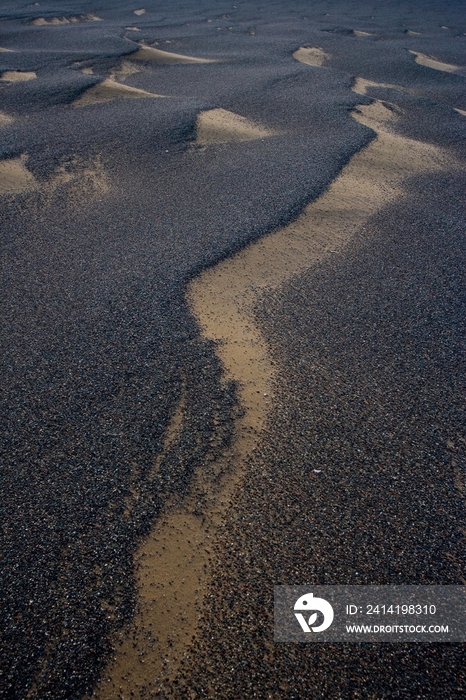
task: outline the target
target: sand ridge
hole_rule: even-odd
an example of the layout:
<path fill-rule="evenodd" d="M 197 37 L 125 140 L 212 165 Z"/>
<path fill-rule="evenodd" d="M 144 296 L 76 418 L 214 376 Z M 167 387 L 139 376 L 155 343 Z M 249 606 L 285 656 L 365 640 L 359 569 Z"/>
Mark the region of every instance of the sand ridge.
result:
<path fill-rule="evenodd" d="M 298 61 L 302 63 L 314 66 L 322 66 L 326 61 L 330 59 L 330 55 L 323 50 L 322 48 L 318 47 L 301 47 L 293 53 L 293 57 Z"/>
<path fill-rule="evenodd" d="M 198 117 L 196 127 L 196 144 L 205 145 L 219 143 L 224 143 L 232 141 L 247 141 L 264 138 L 276 135 L 275 132 L 244 117 L 233 112 L 220 108 L 209 110 L 201 112 Z"/>
<path fill-rule="evenodd" d="M 4 71 L 0 78 L 1 81 L 12 82 L 18 82 L 31 80 L 37 78 L 37 74 L 33 71 Z"/>
<path fill-rule="evenodd" d="M 366 31 L 358 30 L 353 30 L 353 34 L 354 36 L 361 37 L 374 36 L 374 34 Z"/>
<path fill-rule="evenodd" d="M 50 19 L 47 19 L 43 17 L 33 20 L 30 24 L 34 26 L 55 26 L 79 23 L 80 22 L 103 21 L 102 19 L 97 16 L 93 14 L 86 14 L 88 15 L 65 17 L 54 17 Z"/>
<path fill-rule="evenodd" d="M 461 67 L 453 64 L 449 64 L 438 60 L 423 53 L 412 50 L 407 50 L 415 56 L 415 62 L 420 65 L 440 71 L 451 73 L 456 73 L 461 70 Z"/>
<path fill-rule="evenodd" d="M 190 56 L 169 52 L 144 45 L 140 45 L 140 48 L 128 56 L 133 60 L 139 60 L 162 65 L 191 64 L 211 63 L 216 62 L 216 59 L 209 59 Z"/>
<path fill-rule="evenodd" d="M 129 99 L 152 98 L 160 98 L 165 96 L 148 92 L 144 90 L 125 85 L 117 82 L 111 78 L 108 78 L 88 89 L 77 99 L 71 104 L 75 107 L 81 107 L 95 104 L 108 102 L 118 98 Z"/>

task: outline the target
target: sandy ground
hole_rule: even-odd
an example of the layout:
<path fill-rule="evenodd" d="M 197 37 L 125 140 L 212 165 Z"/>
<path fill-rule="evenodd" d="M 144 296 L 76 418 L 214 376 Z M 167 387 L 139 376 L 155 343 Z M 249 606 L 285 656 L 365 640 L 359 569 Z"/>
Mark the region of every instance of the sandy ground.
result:
<path fill-rule="evenodd" d="M 464 658 L 461 645 L 308 648 L 273 644 L 271 592 L 275 583 L 464 583 L 464 418 L 461 401 L 464 318 L 463 296 L 466 26 L 461 5 L 392 4 L 378 9 L 342 1 L 313 6 L 296 0 L 289 3 L 174 3 L 170 8 L 91 4 L 18 7 L 12 0 L 2 7 L 1 44 L 0 185 L 4 300 L 2 304 L 2 454 L 1 683 L 0 698 L 250 698 L 465 697 Z"/>

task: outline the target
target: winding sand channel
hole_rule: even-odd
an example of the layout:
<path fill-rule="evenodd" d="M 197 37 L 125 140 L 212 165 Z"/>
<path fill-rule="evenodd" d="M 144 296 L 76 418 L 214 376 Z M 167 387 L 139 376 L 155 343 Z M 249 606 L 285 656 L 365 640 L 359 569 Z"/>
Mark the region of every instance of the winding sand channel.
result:
<path fill-rule="evenodd" d="M 179 670 L 185 649 L 194 640 L 210 578 L 209 559 L 216 532 L 221 526 L 232 495 L 246 475 L 247 458 L 256 445 L 269 410 L 275 375 L 266 342 L 254 320 L 254 304 L 261 294 L 286 282 L 328 256 L 342 250 L 359 228 L 383 206 L 403 195 L 403 180 L 412 175 L 454 167 L 446 153 L 436 147 L 398 136 L 390 130 L 397 112 L 378 101 L 353 112 L 354 118 L 373 129 L 377 135 L 369 145 L 355 155 L 323 195 L 308 206 L 294 222 L 248 247 L 233 257 L 204 272 L 188 286 L 187 298 L 205 336 L 215 341 L 225 369 L 225 379 L 237 379 L 244 415 L 237 420 L 235 440 L 230 451 L 196 475 L 190 498 L 168 509 L 136 554 L 136 574 L 139 591 L 139 605 L 132 629 L 117 641 L 114 659 L 104 671 L 96 696 L 100 698 L 130 697 L 149 698 Z M 181 404 L 165 442 L 168 450 L 181 425 L 183 408 Z"/>

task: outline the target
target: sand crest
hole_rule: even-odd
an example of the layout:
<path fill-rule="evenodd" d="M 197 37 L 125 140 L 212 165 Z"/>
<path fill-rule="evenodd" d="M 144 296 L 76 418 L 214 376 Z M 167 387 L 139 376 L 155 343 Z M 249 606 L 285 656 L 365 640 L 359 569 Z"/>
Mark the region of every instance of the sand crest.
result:
<path fill-rule="evenodd" d="M 0 161 L 0 194 L 15 194 L 26 190 L 36 188 L 37 182 L 31 172 L 26 168 L 25 163 L 28 157 L 24 155 L 18 158 Z"/>
<path fill-rule="evenodd" d="M 408 51 L 415 56 L 415 62 L 423 66 L 431 68 L 437 70 L 451 73 L 455 73 L 461 69 L 461 67 L 456 65 L 443 62 L 437 60 L 422 53 L 411 50 Z"/>
<path fill-rule="evenodd" d="M 13 52 L 13 50 L 12 49 L 8 49 L 6 48 L 0 47 L 0 53 L 5 52 Z"/>
<path fill-rule="evenodd" d="M 5 81 L 11 82 L 26 81 L 37 78 L 36 72 L 32 71 L 5 71 L 1 76 L 0 80 Z"/>
<path fill-rule="evenodd" d="M 195 143 L 204 144 L 224 143 L 232 141 L 246 141 L 265 138 L 276 135 L 276 133 L 240 115 L 221 108 L 201 112 L 198 117 L 196 128 L 197 138 Z"/>
<path fill-rule="evenodd" d="M 140 16 L 146 13 L 146 10 L 142 8 L 140 9 L 134 10 L 134 14 L 138 16 Z"/>
<path fill-rule="evenodd" d="M 462 110 L 458 108 L 454 108 L 455 110 L 455 111 L 464 116 L 466 116 L 466 111 L 464 110 Z"/>
<path fill-rule="evenodd" d="M 422 35 L 420 34 L 422 33 L 410 30 L 409 31 L 408 29 L 406 33 L 411 36 L 413 36 Z"/>
<path fill-rule="evenodd" d="M 321 66 L 331 57 L 322 48 L 316 47 L 301 47 L 293 53 L 293 57 L 300 62 L 306 64 L 316 66 Z"/>
<path fill-rule="evenodd" d="M 164 96 L 148 92 L 144 90 L 124 85 L 115 81 L 108 77 L 100 83 L 91 87 L 87 90 L 76 100 L 72 104 L 76 107 L 80 107 L 92 104 L 107 102 L 119 98 L 129 99 L 146 98 L 158 98 Z"/>
<path fill-rule="evenodd" d="M 128 26 L 124 28 L 128 31 L 142 31 L 138 28 L 133 26 Z"/>
<path fill-rule="evenodd" d="M 36 26 L 53 26 L 64 25 L 73 23 L 93 21 L 102 21 L 102 19 L 97 16 L 92 14 L 81 16 L 61 17 L 63 18 L 54 17 L 49 20 L 45 18 L 41 17 L 36 19 L 31 22 L 31 25 Z"/>
<path fill-rule="evenodd" d="M 133 59 L 155 63 L 161 65 L 186 64 L 190 64 L 209 63 L 216 62 L 215 59 L 208 59 L 189 56 L 165 51 L 146 46 L 143 46 L 130 56 Z"/>
<path fill-rule="evenodd" d="M 358 37 L 373 36 L 373 34 L 369 32 L 358 30 L 353 30 L 353 34 Z"/>

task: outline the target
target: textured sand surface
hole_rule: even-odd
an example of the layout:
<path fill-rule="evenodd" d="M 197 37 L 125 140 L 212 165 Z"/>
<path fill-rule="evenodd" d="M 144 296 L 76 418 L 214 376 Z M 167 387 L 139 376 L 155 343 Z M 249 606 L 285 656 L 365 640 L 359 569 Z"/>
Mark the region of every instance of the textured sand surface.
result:
<path fill-rule="evenodd" d="M 0 112 L 0 127 L 5 126 L 12 123 L 15 119 L 10 115 Z"/>
<path fill-rule="evenodd" d="M 410 50 L 410 53 L 414 54 L 416 63 L 423 66 L 437 70 L 446 72 L 451 73 L 455 73 L 460 70 L 460 66 L 455 65 L 440 61 L 429 56 L 423 53 Z"/>
<path fill-rule="evenodd" d="M 119 83 L 114 80 L 107 78 L 100 83 L 89 89 L 78 99 L 73 103 L 75 107 L 111 101 L 118 98 L 128 99 L 151 98 L 162 97 L 161 95 L 157 95 L 146 91 Z"/>
<path fill-rule="evenodd" d="M 274 135 L 274 132 L 255 123 L 242 116 L 220 108 L 201 112 L 198 117 L 196 126 L 197 144 L 205 144 L 224 143 L 232 141 L 247 141 L 269 137 Z"/>
<path fill-rule="evenodd" d="M 35 178 L 27 169 L 25 162 L 25 157 L 15 159 L 0 161 L 0 193 L 4 194 L 9 193 L 16 193 L 33 188 L 36 184 Z"/>
<path fill-rule="evenodd" d="M 413 0 L 380 4 L 297 0 L 271 3 L 179 0 L 137 8 L 121 1 L 31 4 L 3 0 L 0 25 L 0 159 L 1 303 L 0 638 L 1 699 L 153 698 L 462 698 L 466 694 L 463 647 L 439 645 L 315 648 L 273 644 L 272 595 L 274 583 L 464 584 L 464 326 L 466 42 L 463 3 Z"/>
<path fill-rule="evenodd" d="M 331 57 L 324 52 L 322 48 L 316 47 L 301 47 L 293 53 L 293 57 L 297 60 L 301 62 L 310 65 L 321 66 Z"/>
<path fill-rule="evenodd" d="M 132 59 L 150 62 L 161 65 L 189 64 L 210 63 L 212 60 L 184 55 L 166 51 L 147 46 L 144 46 L 131 55 Z"/>
<path fill-rule="evenodd" d="M 248 461 L 260 440 L 270 407 L 277 378 L 267 341 L 254 318 L 254 308 L 262 294 L 271 292 L 326 258 L 342 251 L 354 235 L 380 209 L 403 195 L 409 177 L 441 171 L 450 172 L 460 166 L 442 149 L 396 135 L 391 129 L 398 115 L 379 101 L 360 107 L 352 114 L 357 121 L 373 129 L 378 135 L 368 146 L 353 157 L 322 197 L 308 205 L 296 221 L 259 241 L 207 271 L 189 285 L 188 298 L 205 336 L 216 343 L 227 379 L 238 382 L 240 403 L 246 414 L 236 422 L 236 435 L 227 458 L 223 457 L 213 463 L 210 479 L 202 469 L 192 485 L 192 496 L 168 512 L 137 554 L 140 597 L 138 611 L 132 631 L 105 672 L 106 679 L 97 692 L 97 698 L 111 698 L 117 687 L 125 695 L 138 687 L 141 697 L 152 697 L 150 688 L 161 684 L 163 679 L 188 678 L 180 669 L 182 659 L 190 647 L 195 649 L 198 626 L 197 610 L 202 610 L 211 580 L 209 566 L 211 542 L 218 538 L 227 507 L 245 477 Z M 181 405 L 174 416 L 167 437 L 170 444 L 180 429 Z M 199 494 L 203 496 L 203 518 L 196 512 Z"/>
<path fill-rule="evenodd" d="M 37 78 L 36 72 L 30 71 L 6 71 L 1 75 L 0 80 L 10 82 L 26 81 Z"/>

